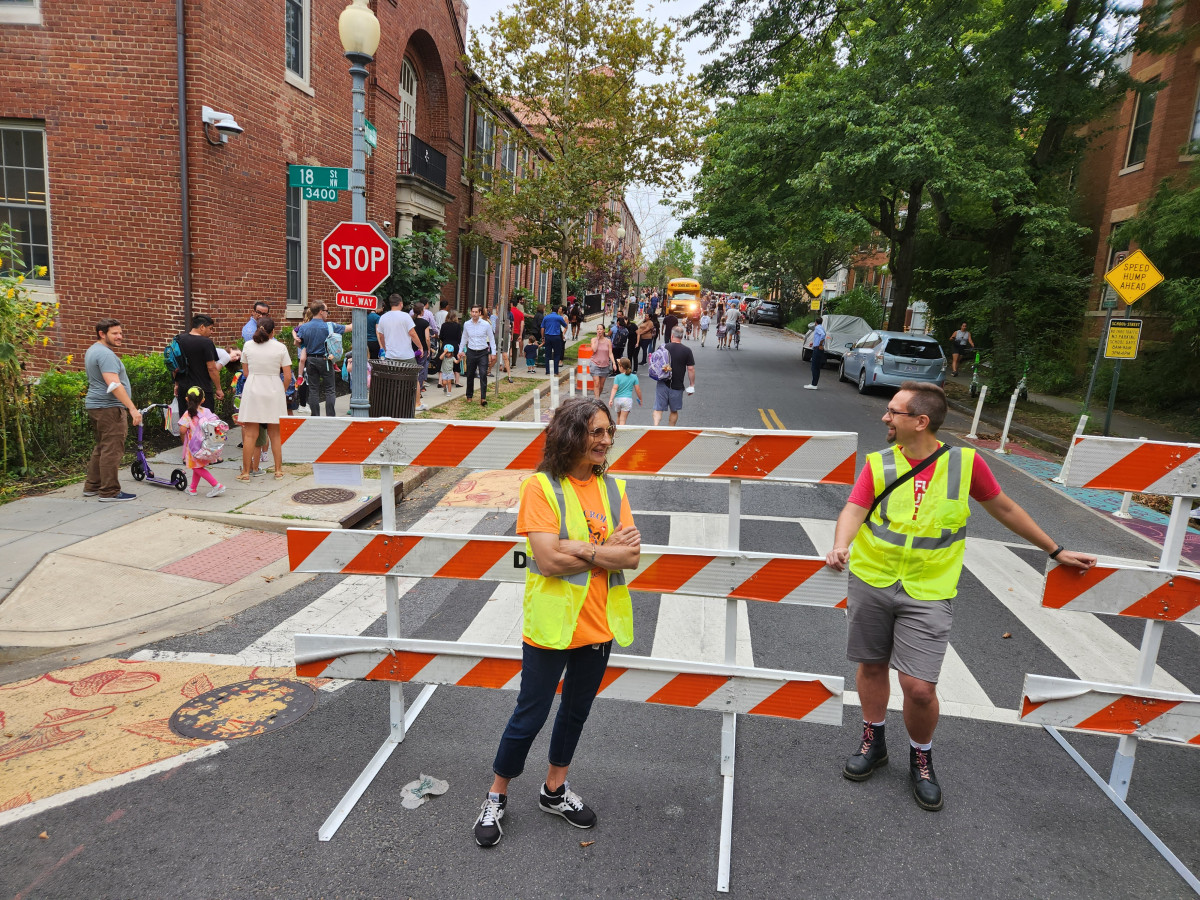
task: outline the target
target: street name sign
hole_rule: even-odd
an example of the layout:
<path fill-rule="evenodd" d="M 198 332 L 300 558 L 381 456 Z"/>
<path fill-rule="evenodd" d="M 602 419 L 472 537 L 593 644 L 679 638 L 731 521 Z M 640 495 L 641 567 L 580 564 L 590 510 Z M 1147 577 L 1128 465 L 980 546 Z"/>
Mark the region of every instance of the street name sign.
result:
<path fill-rule="evenodd" d="M 349 170 L 345 168 L 299 165 L 289 165 L 289 187 L 312 187 L 331 188 L 335 190 L 349 190 Z"/>
<path fill-rule="evenodd" d="M 351 293 L 339 291 L 335 296 L 335 301 L 336 305 L 344 307 L 374 310 L 378 304 L 377 299 L 373 294 Z"/>
<path fill-rule="evenodd" d="M 1141 250 L 1136 250 L 1106 273 L 1105 280 L 1120 296 L 1128 305 L 1132 305 L 1146 293 L 1165 279 L 1162 275 Z"/>
<path fill-rule="evenodd" d="M 367 295 L 376 290 L 392 273 L 391 243 L 386 234 L 373 223 L 359 222 L 341 222 L 322 241 L 322 270 L 340 291 L 347 294 Z"/>
<path fill-rule="evenodd" d="M 1114 319 L 1110 322 L 1105 347 L 1104 357 L 1111 359 L 1135 359 L 1139 350 L 1142 320 L 1138 319 Z"/>

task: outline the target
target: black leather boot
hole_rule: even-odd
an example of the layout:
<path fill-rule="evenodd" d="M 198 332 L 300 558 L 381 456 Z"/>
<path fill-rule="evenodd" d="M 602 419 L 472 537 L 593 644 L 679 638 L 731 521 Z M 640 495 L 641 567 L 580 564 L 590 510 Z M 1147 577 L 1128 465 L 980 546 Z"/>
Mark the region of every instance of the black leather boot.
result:
<path fill-rule="evenodd" d="M 942 792 L 933 769 L 931 750 L 919 750 L 910 746 L 910 772 L 915 800 L 922 809 L 933 811 L 941 810 L 943 806 Z"/>
<path fill-rule="evenodd" d="M 848 779 L 856 781 L 865 781 L 870 777 L 876 768 L 887 764 L 888 758 L 885 740 L 885 726 L 864 723 L 862 742 L 856 753 L 849 757 L 843 769 L 843 775 Z"/>

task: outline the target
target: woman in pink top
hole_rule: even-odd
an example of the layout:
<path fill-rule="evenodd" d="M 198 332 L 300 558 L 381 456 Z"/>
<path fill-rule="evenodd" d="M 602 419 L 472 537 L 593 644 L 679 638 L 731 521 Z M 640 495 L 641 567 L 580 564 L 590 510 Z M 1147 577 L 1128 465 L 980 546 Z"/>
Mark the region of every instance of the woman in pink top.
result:
<path fill-rule="evenodd" d="M 613 345 L 602 324 L 598 329 L 597 335 L 591 342 L 592 356 L 591 371 L 595 384 L 595 399 L 601 399 L 606 379 L 613 374 Z"/>

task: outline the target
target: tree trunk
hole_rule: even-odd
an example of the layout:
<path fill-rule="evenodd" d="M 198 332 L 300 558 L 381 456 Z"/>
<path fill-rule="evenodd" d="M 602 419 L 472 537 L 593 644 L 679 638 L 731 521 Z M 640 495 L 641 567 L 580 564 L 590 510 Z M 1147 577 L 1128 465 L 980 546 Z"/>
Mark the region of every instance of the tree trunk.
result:
<path fill-rule="evenodd" d="M 1021 363 L 1018 345 L 1016 322 L 1017 316 L 1012 301 L 1012 293 L 1009 283 L 1015 257 L 1015 243 L 1021 226 L 1010 224 L 998 230 L 995 237 L 988 245 L 988 273 L 987 294 L 991 311 L 992 369 L 991 388 L 997 397 L 1006 396 L 1015 388 Z"/>
<path fill-rule="evenodd" d="M 904 331 L 906 315 L 909 303 L 915 269 L 917 228 L 923 193 L 923 182 L 917 182 L 909 187 L 905 226 L 896 232 L 893 241 L 893 251 L 890 258 L 892 279 L 892 303 L 888 323 L 888 331 Z"/>

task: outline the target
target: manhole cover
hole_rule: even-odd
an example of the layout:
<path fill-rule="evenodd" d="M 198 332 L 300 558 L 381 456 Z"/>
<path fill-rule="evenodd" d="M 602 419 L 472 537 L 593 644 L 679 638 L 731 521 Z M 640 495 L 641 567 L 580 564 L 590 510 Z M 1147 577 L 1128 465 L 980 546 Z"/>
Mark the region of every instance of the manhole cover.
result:
<path fill-rule="evenodd" d="M 262 678 L 227 685 L 197 696 L 177 709 L 168 720 L 171 730 L 182 737 L 209 740 L 228 740 L 249 737 L 286 727 L 302 718 L 315 704 L 316 692 L 310 685 L 298 681 L 270 678 Z"/>
<path fill-rule="evenodd" d="M 311 505 L 333 505 L 353 500 L 358 495 L 353 491 L 342 488 L 315 488 L 301 491 L 291 496 L 294 502 Z"/>

